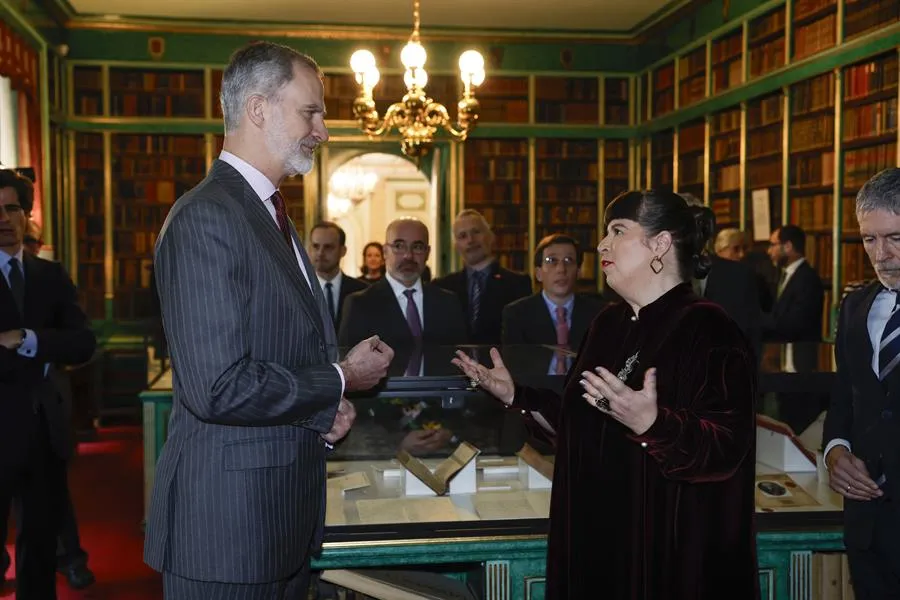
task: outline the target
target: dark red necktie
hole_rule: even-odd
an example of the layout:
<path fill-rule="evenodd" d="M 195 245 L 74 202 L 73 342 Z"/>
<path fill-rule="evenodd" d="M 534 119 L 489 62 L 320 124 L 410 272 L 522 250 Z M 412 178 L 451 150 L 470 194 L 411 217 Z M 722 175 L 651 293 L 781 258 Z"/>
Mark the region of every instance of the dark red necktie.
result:
<path fill-rule="evenodd" d="M 276 190 L 270 199 L 275 209 L 277 223 L 289 248 L 293 249 L 293 243 L 288 218 L 286 212 L 285 201 L 279 190 Z"/>

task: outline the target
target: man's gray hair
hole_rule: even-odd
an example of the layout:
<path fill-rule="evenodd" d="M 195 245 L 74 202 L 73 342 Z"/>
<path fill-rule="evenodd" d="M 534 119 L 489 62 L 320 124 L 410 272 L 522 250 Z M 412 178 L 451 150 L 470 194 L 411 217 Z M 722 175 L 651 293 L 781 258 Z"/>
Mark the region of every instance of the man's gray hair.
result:
<path fill-rule="evenodd" d="M 233 53 L 223 75 L 220 98 L 226 133 L 239 127 L 242 112 L 248 99 L 254 95 L 260 95 L 268 99 L 276 98 L 281 89 L 294 78 L 294 65 L 304 66 L 312 70 L 321 78 L 322 72 L 315 60 L 309 56 L 284 45 L 264 41 L 247 44 Z"/>
<path fill-rule="evenodd" d="M 454 220 L 454 224 L 461 219 L 471 217 L 478 219 L 489 232 L 491 229 L 491 224 L 487 220 L 482 213 L 474 209 L 464 209 L 458 213 Z"/>
<path fill-rule="evenodd" d="M 857 215 L 863 215 L 880 209 L 900 216 L 900 168 L 891 167 L 884 170 L 871 177 L 862 187 L 857 194 L 855 209 Z"/>

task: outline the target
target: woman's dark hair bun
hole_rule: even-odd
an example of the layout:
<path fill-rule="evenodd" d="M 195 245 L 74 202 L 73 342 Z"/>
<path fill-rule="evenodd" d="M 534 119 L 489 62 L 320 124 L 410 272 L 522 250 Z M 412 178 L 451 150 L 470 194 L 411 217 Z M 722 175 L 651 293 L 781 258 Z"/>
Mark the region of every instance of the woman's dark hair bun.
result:
<path fill-rule="evenodd" d="M 693 256 L 694 260 L 693 278 L 702 279 L 708 275 L 712 265 L 712 260 L 707 250 L 708 245 L 715 229 L 715 215 L 709 207 L 703 206 L 687 206 L 694 220 Z"/>

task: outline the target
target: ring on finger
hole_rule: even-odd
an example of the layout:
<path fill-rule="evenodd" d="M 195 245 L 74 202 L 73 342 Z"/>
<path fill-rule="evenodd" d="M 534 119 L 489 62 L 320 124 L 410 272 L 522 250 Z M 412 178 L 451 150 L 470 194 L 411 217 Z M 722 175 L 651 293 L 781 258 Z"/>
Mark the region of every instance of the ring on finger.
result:
<path fill-rule="evenodd" d="M 596 398 L 595 404 L 598 409 L 602 411 L 610 411 L 610 404 L 608 399 L 604 397 L 600 396 Z"/>

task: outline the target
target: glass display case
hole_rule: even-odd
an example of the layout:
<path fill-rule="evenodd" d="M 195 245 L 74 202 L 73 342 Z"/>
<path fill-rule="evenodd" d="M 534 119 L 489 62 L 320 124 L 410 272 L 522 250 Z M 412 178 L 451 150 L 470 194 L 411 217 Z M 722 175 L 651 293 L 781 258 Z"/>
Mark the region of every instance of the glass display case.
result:
<path fill-rule="evenodd" d="M 534 457 L 552 466 L 553 446 L 526 429 L 522 417 L 476 387 L 450 362 L 457 347 L 432 347 L 416 353 L 398 351 L 387 378 L 371 391 L 350 395 L 358 413 L 352 431 L 329 453 L 325 545 L 314 567 L 324 569 L 410 565 L 451 565 L 485 590 L 506 589 L 509 593 L 486 598 L 543 598 L 543 579 L 550 500 L 550 479 L 543 477 Z M 833 380 L 832 345 L 825 343 L 805 346 L 767 345 L 761 356 L 758 442 L 770 438 L 779 440 L 778 452 L 792 452 L 807 464 L 795 473 L 765 463 L 757 462 L 757 521 L 761 584 L 769 597 L 786 597 L 794 579 L 806 577 L 797 565 L 810 564 L 814 550 L 841 550 L 841 499 L 826 486 L 816 469 L 822 411 Z M 557 361 L 573 362 L 574 353 L 548 346 L 509 346 L 500 349 L 505 363 L 519 384 L 562 390 L 565 377 L 555 374 Z M 149 494 L 155 461 L 164 441 L 172 399 L 170 371 L 163 368 L 152 371 L 144 397 L 146 486 Z M 405 468 L 400 459 L 409 455 L 434 470 L 462 445 L 476 449 L 477 456 L 459 470 L 446 495 L 435 494 Z M 483 363 L 490 364 L 489 347 L 459 347 Z M 782 416 L 803 415 L 796 433 L 780 420 Z M 795 367 L 790 373 L 783 368 L 790 352 Z M 418 370 L 418 377 L 403 375 Z M 419 366 L 410 371 L 410 360 Z"/>

